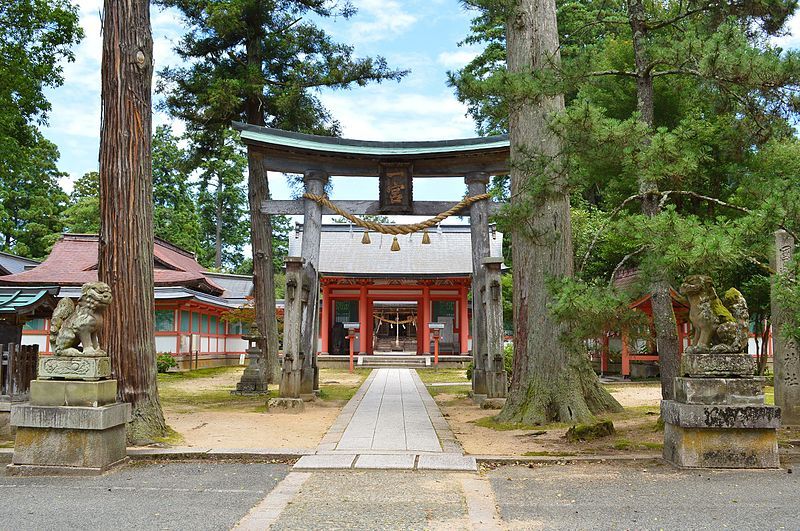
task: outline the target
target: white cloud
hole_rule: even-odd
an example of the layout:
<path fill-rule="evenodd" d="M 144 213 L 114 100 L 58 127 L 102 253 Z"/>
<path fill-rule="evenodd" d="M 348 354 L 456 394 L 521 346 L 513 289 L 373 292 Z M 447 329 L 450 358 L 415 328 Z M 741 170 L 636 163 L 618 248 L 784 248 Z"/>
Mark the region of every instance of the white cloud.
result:
<path fill-rule="evenodd" d="M 788 22 L 787 27 L 789 31 L 789 34 L 778 38 L 772 39 L 773 44 L 781 47 L 786 50 L 800 48 L 800 16 L 794 15 Z"/>
<path fill-rule="evenodd" d="M 362 42 L 377 41 L 394 37 L 408 31 L 417 21 L 417 17 L 404 10 L 396 0 L 357 0 L 352 3 L 358 8 L 358 12 L 348 24 L 350 31 L 350 41 L 355 42 Z"/>
<path fill-rule="evenodd" d="M 479 51 L 474 49 L 462 49 L 454 51 L 446 51 L 439 54 L 437 58 L 438 63 L 449 70 L 453 70 L 462 68 L 474 59 L 479 53 Z"/>

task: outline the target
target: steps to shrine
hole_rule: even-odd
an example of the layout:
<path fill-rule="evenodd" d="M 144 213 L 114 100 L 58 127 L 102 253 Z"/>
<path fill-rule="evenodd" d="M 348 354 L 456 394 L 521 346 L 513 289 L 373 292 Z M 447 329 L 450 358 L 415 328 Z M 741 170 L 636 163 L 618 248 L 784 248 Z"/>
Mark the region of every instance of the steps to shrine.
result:
<path fill-rule="evenodd" d="M 373 355 L 355 355 L 354 359 L 358 368 L 410 368 L 421 369 L 434 368 L 434 355 L 427 356 L 405 353 L 377 353 Z M 465 368 L 472 360 L 472 356 L 452 355 L 440 355 L 438 368 Z M 329 355 L 318 355 L 317 360 L 318 366 L 322 368 L 344 368 L 349 366 L 349 356 Z"/>

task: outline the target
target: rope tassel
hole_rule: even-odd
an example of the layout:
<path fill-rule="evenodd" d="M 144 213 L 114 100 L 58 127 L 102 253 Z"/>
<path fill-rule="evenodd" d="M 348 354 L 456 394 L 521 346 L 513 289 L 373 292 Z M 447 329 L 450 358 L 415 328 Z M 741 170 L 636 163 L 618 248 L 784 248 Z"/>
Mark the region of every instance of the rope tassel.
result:
<path fill-rule="evenodd" d="M 400 251 L 400 247 L 397 236 L 393 236 L 393 241 L 391 245 L 391 251 Z"/>
<path fill-rule="evenodd" d="M 430 235 L 429 234 L 427 229 L 426 228 L 423 232 L 422 240 L 421 244 L 427 245 L 431 243 Z"/>
<path fill-rule="evenodd" d="M 361 243 L 366 245 L 371 244 L 371 240 L 369 235 L 369 231 L 364 231 L 364 233 L 362 237 Z"/>

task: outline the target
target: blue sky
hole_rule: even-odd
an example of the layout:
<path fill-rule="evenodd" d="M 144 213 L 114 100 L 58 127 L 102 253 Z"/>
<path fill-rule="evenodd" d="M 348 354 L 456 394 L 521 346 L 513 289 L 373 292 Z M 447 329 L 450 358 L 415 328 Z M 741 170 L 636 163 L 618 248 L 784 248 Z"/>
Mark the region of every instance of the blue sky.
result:
<path fill-rule="evenodd" d="M 411 74 L 401 81 L 343 91 L 325 91 L 320 98 L 340 123 L 345 137 L 372 140 L 433 140 L 476 136 L 473 123 L 446 83 L 446 72 L 463 66 L 477 53 L 476 49 L 457 45 L 466 36 L 472 15 L 455 0 L 353 0 L 359 12 L 349 20 L 326 20 L 323 25 L 335 40 L 353 45 L 358 56 L 384 55 L 393 68 L 411 69 Z M 73 181 L 87 171 L 97 170 L 98 161 L 100 113 L 100 69 L 101 51 L 100 14 L 103 0 L 79 0 L 80 18 L 87 37 L 75 50 L 76 62 L 64 65 L 65 84 L 48 93 L 53 108 L 44 134 L 59 147 L 61 156 L 59 167 L 70 175 L 60 183 L 67 191 L 71 190 Z M 172 48 L 184 31 L 177 13 L 152 8 L 155 70 L 178 62 Z M 415 198 L 420 199 L 461 199 L 465 190 L 462 179 L 421 179 L 415 183 Z M 334 178 L 333 199 L 377 199 L 377 179 Z M 278 199 L 291 197 L 283 177 L 277 174 L 269 178 L 273 196 Z M 182 131 L 181 125 L 162 113 L 154 113 L 154 126 L 171 122 L 176 133 Z"/>

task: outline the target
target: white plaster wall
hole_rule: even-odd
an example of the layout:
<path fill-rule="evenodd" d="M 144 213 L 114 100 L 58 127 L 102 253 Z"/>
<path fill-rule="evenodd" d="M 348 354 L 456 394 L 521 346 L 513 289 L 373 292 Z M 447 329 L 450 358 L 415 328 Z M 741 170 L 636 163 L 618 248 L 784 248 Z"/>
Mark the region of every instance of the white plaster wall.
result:
<path fill-rule="evenodd" d="M 22 337 L 22 345 L 38 345 L 39 349 L 39 352 L 45 352 L 49 338 L 47 334 L 33 334 L 29 335 L 25 334 Z"/>
<path fill-rule="evenodd" d="M 156 352 L 161 352 L 176 353 L 176 348 L 177 336 L 162 336 L 160 335 L 155 337 Z"/>

